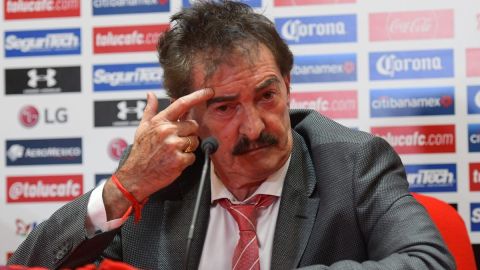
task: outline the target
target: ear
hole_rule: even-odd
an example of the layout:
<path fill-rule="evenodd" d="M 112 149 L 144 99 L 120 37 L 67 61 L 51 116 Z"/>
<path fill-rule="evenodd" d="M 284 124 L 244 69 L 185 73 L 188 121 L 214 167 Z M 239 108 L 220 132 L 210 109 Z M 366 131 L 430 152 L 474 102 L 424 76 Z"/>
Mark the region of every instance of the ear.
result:
<path fill-rule="evenodd" d="M 288 74 L 283 77 L 287 93 L 287 102 L 289 108 L 290 106 L 290 77 L 291 79 L 290 74 Z"/>

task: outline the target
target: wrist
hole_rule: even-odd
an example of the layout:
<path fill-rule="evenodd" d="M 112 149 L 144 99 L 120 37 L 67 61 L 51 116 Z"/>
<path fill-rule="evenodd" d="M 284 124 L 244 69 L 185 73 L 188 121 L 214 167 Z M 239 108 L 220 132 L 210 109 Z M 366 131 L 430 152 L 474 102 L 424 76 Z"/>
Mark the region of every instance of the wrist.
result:
<path fill-rule="evenodd" d="M 125 198 L 121 192 L 116 186 L 110 178 L 105 184 L 102 194 L 102 198 L 104 203 L 107 220 L 108 221 L 115 219 L 121 218 L 131 205 L 129 201 Z"/>
<path fill-rule="evenodd" d="M 134 220 L 136 223 L 140 221 L 141 217 L 141 212 L 148 199 L 148 197 L 142 201 L 138 201 L 132 193 L 124 187 L 124 186 L 120 181 L 114 173 L 109 180 L 112 180 L 118 190 L 122 193 L 123 197 L 129 201 L 131 206 L 128 212 L 121 218 L 126 218 L 130 213 L 132 209 L 134 212 Z"/>
<path fill-rule="evenodd" d="M 122 186 L 131 194 L 132 194 L 135 199 L 140 202 L 144 200 L 149 197 L 150 194 L 149 194 L 145 192 L 146 188 L 145 185 L 138 185 L 139 181 L 137 181 L 135 176 L 125 170 L 121 169 L 114 173 L 114 174 L 117 178 Z M 143 181 L 142 184 L 146 184 Z M 120 194 L 122 194 L 121 191 Z"/>

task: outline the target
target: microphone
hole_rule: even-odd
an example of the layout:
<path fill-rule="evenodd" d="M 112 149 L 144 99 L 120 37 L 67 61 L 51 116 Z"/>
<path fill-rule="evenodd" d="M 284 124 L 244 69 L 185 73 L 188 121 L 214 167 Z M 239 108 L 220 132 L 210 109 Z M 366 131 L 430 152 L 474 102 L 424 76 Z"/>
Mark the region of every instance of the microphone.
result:
<path fill-rule="evenodd" d="M 201 146 L 202 151 L 207 154 L 211 154 L 215 153 L 219 145 L 217 140 L 213 137 L 209 137 L 202 141 Z"/>
<path fill-rule="evenodd" d="M 215 153 L 219 145 L 217 140 L 213 137 L 209 137 L 203 140 L 201 144 L 201 148 L 205 155 L 204 163 L 201 176 L 194 208 L 193 213 L 192 220 L 191 222 L 187 239 L 187 243 L 185 257 L 184 261 L 185 263 L 185 269 L 188 269 L 189 256 L 191 245 L 193 238 L 195 227 L 197 221 L 198 211 L 202 194 L 207 171 L 209 162 L 209 155 Z"/>

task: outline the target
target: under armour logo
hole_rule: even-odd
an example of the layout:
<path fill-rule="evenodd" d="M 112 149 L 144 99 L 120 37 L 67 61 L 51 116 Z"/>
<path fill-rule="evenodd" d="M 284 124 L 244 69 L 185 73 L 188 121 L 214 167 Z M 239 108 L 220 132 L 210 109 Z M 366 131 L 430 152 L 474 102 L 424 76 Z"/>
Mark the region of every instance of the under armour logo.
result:
<path fill-rule="evenodd" d="M 132 113 L 136 114 L 138 120 L 142 118 L 144 109 L 146 105 L 146 101 L 140 101 L 140 100 L 136 102 L 136 107 L 128 107 L 127 105 L 127 101 L 122 101 L 117 104 L 117 107 L 119 110 L 117 117 L 122 120 L 127 120 L 127 115 Z"/>
<path fill-rule="evenodd" d="M 55 79 L 56 71 L 53 69 L 49 68 L 46 70 L 46 74 L 38 74 L 38 70 L 36 69 L 32 69 L 28 71 L 27 75 L 28 75 L 30 79 L 26 84 L 32 88 L 36 88 L 38 86 L 38 82 L 42 81 L 46 82 L 47 87 L 51 87 L 55 85 L 57 82 Z"/>

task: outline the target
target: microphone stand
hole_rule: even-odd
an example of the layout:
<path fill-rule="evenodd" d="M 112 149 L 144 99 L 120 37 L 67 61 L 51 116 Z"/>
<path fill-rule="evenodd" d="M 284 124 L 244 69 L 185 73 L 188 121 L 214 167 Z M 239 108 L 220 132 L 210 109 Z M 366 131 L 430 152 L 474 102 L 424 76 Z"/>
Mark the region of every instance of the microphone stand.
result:
<path fill-rule="evenodd" d="M 209 137 L 203 141 L 201 147 L 204 152 L 205 156 L 202 172 L 198 189 L 192 218 L 187 239 L 187 243 L 185 257 L 184 261 L 185 263 L 185 269 L 188 269 L 188 265 L 191 246 L 195 229 L 198 213 L 201 197 L 203 193 L 204 183 L 206 178 L 206 174 L 208 170 L 209 159 L 209 155 L 214 153 L 218 147 L 218 143 L 216 139 L 212 137 Z"/>

